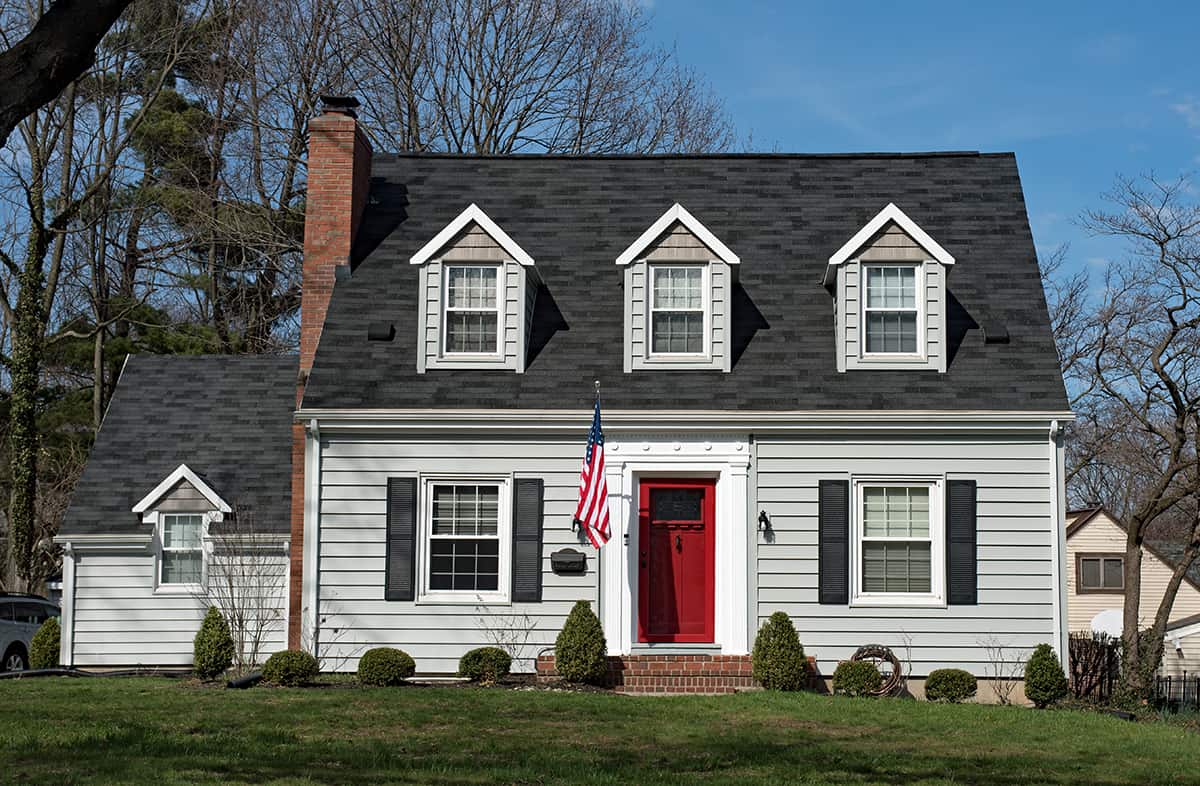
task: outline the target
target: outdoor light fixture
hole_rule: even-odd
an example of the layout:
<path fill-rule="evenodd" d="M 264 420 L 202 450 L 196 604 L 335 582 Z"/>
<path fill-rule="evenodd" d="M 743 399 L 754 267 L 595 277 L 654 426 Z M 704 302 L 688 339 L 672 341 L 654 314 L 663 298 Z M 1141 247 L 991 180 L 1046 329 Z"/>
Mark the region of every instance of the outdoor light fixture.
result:
<path fill-rule="evenodd" d="M 760 531 L 767 532 L 771 532 L 771 523 L 768 515 L 765 510 L 761 510 L 758 516 L 758 527 Z"/>

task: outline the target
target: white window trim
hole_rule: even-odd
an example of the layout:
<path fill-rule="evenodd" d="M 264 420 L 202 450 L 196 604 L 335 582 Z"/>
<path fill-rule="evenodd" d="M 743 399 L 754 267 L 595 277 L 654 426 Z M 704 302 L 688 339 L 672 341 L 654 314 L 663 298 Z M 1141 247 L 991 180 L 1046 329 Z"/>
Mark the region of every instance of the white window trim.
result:
<path fill-rule="evenodd" d="M 512 484 L 512 477 L 508 475 L 475 475 L 437 474 L 420 477 L 418 564 L 419 579 L 416 603 L 423 604 L 464 605 L 506 605 L 511 603 Z M 432 490 L 434 485 L 495 485 L 499 487 L 497 536 L 499 540 L 498 589 L 494 592 L 483 592 L 472 590 L 431 590 L 429 586 L 430 540 L 432 533 Z"/>
<path fill-rule="evenodd" d="M 859 261 L 859 323 L 861 327 L 860 359 L 866 362 L 876 361 L 885 362 L 905 362 L 922 363 L 928 360 L 928 339 L 926 333 L 927 290 L 926 267 L 925 262 L 887 261 L 860 262 Z M 917 353 L 868 352 L 867 300 L 868 269 L 909 267 L 914 268 L 915 308 L 917 316 L 916 333 Z M 870 311 L 909 311 L 909 309 L 886 309 L 874 308 Z"/>
<path fill-rule="evenodd" d="M 690 363 L 711 362 L 711 335 L 712 313 L 711 268 L 713 262 L 654 261 L 646 260 L 645 357 L 647 362 L 668 364 L 673 362 Z M 653 318 L 656 310 L 671 311 L 678 311 L 682 309 L 655 309 L 654 275 L 656 270 L 671 268 L 699 268 L 701 272 L 701 302 L 703 351 L 696 353 L 653 352 Z"/>
<path fill-rule="evenodd" d="M 944 479 L 940 477 L 888 477 L 862 477 L 852 479 L 853 491 L 851 518 L 851 564 L 852 586 L 851 607 L 946 607 L 945 576 Z M 867 593 L 862 590 L 862 544 L 864 535 L 863 490 L 869 487 L 913 487 L 926 485 L 929 489 L 929 503 L 931 554 L 931 591 L 927 593 Z"/>
<path fill-rule="evenodd" d="M 197 510 L 193 511 L 159 511 L 154 522 L 155 530 L 154 593 L 162 595 L 191 595 L 202 594 L 206 592 L 208 576 L 208 565 L 210 553 L 209 538 L 209 525 L 214 516 L 211 511 Z M 167 516 L 199 516 L 201 520 L 201 541 L 199 549 L 201 557 L 201 583 L 163 583 L 162 577 L 163 553 L 168 550 L 165 546 L 165 524 Z M 193 548 L 178 551 L 194 551 Z"/>
<path fill-rule="evenodd" d="M 458 361 L 493 360 L 502 358 L 505 327 L 505 302 L 502 296 L 505 284 L 505 266 L 503 262 L 471 261 L 458 260 L 451 262 L 442 261 L 442 279 L 440 312 L 441 330 L 441 357 Z M 448 316 L 452 311 L 483 312 L 489 310 L 484 308 L 451 308 L 449 301 L 450 272 L 451 268 L 490 268 L 496 270 L 495 314 L 497 318 L 496 347 L 493 352 L 459 352 L 451 351 L 448 346 Z"/>

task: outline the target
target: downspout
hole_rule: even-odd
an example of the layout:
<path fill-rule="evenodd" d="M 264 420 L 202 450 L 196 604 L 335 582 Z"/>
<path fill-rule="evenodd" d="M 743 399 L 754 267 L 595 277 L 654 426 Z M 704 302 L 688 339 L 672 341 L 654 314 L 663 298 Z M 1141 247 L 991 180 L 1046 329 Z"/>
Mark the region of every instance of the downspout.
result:
<path fill-rule="evenodd" d="M 1064 669 L 1069 669 L 1069 645 L 1065 611 L 1066 607 L 1065 568 L 1065 491 L 1063 487 L 1065 472 L 1063 447 L 1061 443 L 1062 430 L 1059 420 L 1051 420 L 1048 438 L 1050 469 L 1050 519 L 1053 530 L 1052 537 L 1052 614 L 1054 634 L 1054 645 Z"/>
<path fill-rule="evenodd" d="M 319 558 L 320 460 L 320 435 L 318 421 L 314 418 L 309 421 L 306 428 L 305 459 L 304 527 L 302 585 L 302 642 L 304 629 L 308 631 L 309 637 L 307 649 L 319 660 Z"/>

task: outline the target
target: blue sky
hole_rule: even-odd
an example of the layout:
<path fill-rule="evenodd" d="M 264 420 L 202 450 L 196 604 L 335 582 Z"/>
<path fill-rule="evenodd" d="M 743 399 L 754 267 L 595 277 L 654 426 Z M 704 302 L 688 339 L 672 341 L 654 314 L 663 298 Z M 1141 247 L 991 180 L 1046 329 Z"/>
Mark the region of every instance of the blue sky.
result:
<path fill-rule="evenodd" d="M 1122 254 L 1119 242 L 1088 237 L 1073 221 L 1084 208 L 1098 207 L 1117 173 L 1135 175 L 1152 170 L 1163 177 L 1200 171 L 1200 61 L 1196 37 L 1200 26 L 1200 2 L 1111 3 L 1107 2 L 818 3 L 699 0 L 642 0 L 652 13 L 654 35 L 706 74 L 727 105 L 741 134 L 752 133 L 754 148 L 792 152 L 955 150 L 1014 151 L 1017 155 L 1035 239 L 1042 254 L 1069 242 L 1071 264 L 1098 267 Z"/>

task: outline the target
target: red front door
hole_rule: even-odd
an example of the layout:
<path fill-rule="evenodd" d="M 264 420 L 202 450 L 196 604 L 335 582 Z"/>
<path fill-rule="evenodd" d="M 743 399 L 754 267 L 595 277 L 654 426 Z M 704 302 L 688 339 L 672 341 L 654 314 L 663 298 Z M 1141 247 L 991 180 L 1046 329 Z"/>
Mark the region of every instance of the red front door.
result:
<path fill-rule="evenodd" d="M 715 481 L 710 479 L 654 480 L 640 481 L 639 518 L 639 604 L 638 628 L 639 640 L 645 642 L 713 642 Z"/>

